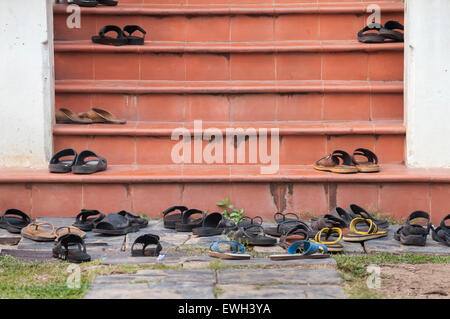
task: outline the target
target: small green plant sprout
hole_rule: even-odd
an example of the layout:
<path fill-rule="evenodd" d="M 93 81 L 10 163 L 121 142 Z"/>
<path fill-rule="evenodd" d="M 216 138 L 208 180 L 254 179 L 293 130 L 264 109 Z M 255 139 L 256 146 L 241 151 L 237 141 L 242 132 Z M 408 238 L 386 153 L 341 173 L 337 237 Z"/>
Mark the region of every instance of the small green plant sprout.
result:
<path fill-rule="evenodd" d="M 229 198 L 228 197 L 221 202 L 217 202 L 216 205 L 225 209 L 222 211 L 222 215 L 226 218 L 230 219 L 236 223 L 244 216 L 244 209 L 239 209 L 234 207 L 230 202 Z"/>

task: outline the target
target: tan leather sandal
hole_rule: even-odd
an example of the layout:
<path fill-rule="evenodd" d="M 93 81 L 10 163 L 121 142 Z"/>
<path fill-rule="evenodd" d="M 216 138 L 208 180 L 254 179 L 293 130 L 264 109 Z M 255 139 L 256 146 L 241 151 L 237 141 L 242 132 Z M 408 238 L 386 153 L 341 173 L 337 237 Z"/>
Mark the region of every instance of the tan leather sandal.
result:
<path fill-rule="evenodd" d="M 79 229 L 79 228 L 72 226 L 61 226 L 63 227 L 59 227 L 55 230 L 55 234 L 56 236 L 55 241 L 58 241 L 60 237 L 61 237 L 67 234 L 72 234 L 77 235 L 82 238 L 84 239 L 86 237 L 86 233 Z"/>
<path fill-rule="evenodd" d="M 376 155 L 371 151 L 367 149 L 362 148 L 358 148 L 353 152 L 352 161 L 353 163 L 357 168 L 359 172 L 369 173 L 370 172 L 378 172 L 380 171 L 380 167 L 378 164 L 378 159 Z"/>
<path fill-rule="evenodd" d="M 113 114 L 105 110 L 97 108 L 93 108 L 87 112 L 78 114 L 82 118 L 89 119 L 94 123 L 118 124 L 125 124 L 127 120 L 123 119 L 120 119 L 116 118 Z"/>
<path fill-rule="evenodd" d="M 56 123 L 61 124 L 92 124 L 92 120 L 88 118 L 82 118 L 77 114 L 68 109 L 64 108 L 61 108 L 56 111 L 55 112 Z"/>
<path fill-rule="evenodd" d="M 352 159 L 348 153 L 344 151 L 339 150 L 335 150 L 329 155 L 318 160 L 313 166 L 314 169 L 321 171 L 327 171 L 331 172 L 344 174 L 349 173 L 357 173 L 358 171 L 357 167 L 352 163 Z"/>
<path fill-rule="evenodd" d="M 50 241 L 54 241 L 56 237 L 55 230 L 54 226 L 50 223 L 31 223 L 26 227 L 22 229 L 21 234 L 24 238 L 27 238 L 36 241 L 43 241 L 41 242 Z M 50 231 L 41 226 L 48 226 L 52 227 Z"/>

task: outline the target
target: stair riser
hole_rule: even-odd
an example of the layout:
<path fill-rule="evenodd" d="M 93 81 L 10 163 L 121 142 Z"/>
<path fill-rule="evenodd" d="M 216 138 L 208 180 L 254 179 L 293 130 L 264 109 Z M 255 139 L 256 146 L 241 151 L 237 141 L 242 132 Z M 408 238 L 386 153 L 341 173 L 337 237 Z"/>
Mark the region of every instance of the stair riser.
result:
<path fill-rule="evenodd" d="M 275 211 L 294 212 L 301 213 L 304 218 L 322 215 L 337 205 L 346 208 L 352 203 L 358 204 L 373 213 L 381 213 L 396 219 L 405 219 L 412 211 L 421 210 L 429 212 L 433 223 L 437 226 L 448 211 L 448 194 L 450 194 L 450 184 L 443 183 L 302 183 L 245 183 L 160 183 L 138 184 L 119 183 L 99 184 L 61 183 L 0 184 L 0 193 L 4 195 L 0 204 L 1 211 L 14 207 L 29 213 L 33 217 L 74 217 L 82 208 L 99 210 L 105 213 L 127 210 L 161 219 L 161 212 L 170 206 L 182 204 L 192 208 L 197 208 L 210 212 L 219 210 L 215 203 L 229 197 L 236 208 L 245 208 L 245 214 L 249 216 L 261 216 L 272 222 Z"/>
<path fill-rule="evenodd" d="M 314 135 L 292 135 L 280 137 L 279 148 L 279 165 L 289 164 L 306 165 L 312 164 L 320 158 L 337 149 L 345 150 L 349 152 L 361 147 L 373 150 L 378 156 L 381 163 L 402 163 L 404 159 L 404 135 L 344 135 L 336 136 Z M 173 148 L 180 141 L 171 139 L 163 135 L 158 137 L 144 136 L 87 136 L 58 135 L 54 137 L 54 151 L 70 147 L 79 151 L 89 149 L 106 158 L 111 165 L 138 165 L 175 164 L 171 156 Z M 238 163 L 236 159 L 237 149 L 233 148 L 235 152 L 233 164 L 250 164 L 248 148 L 249 142 L 245 141 L 245 163 Z M 226 144 L 224 140 L 222 163 L 217 163 L 226 165 Z M 191 147 L 191 162 L 194 163 L 194 144 L 192 140 Z M 271 145 L 269 136 L 267 146 L 270 154 Z M 209 142 L 203 140 L 203 150 Z M 272 158 L 271 163 L 275 164 L 278 159 Z M 256 160 L 260 163 L 258 154 Z M 202 163 L 207 164 L 203 159 Z"/>
<path fill-rule="evenodd" d="M 131 121 L 166 122 L 190 122 L 196 120 L 224 122 L 285 121 L 331 121 L 354 120 L 358 121 L 379 120 L 403 120 L 403 94 L 387 94 L 363 93 L 343 94 L 331 93 L 321 94 L 317 93 L 301 94 L 240 94 L 218 95 L 201 94 L 195 95 L 160 94 L 131 95 L 115 94 L 92 94 L 58 93 L 56 97 L 56 108 L 66 107 L 75 112 L 84 112 L 92 107 L 98 107 L 108 110 L 117 116 Z"/>
<path fill-rule="evenodd" d="M 67 27 L 68 14 L 55 14 L 54 19 L 55 40 L 90 40 L 93 35 L 97 35 L 99 30 L 104 26 L 110 24 L 122 27 L 129 24 L 137 24 L 143 27 L 147 32 L 146 41 L 224 42 L 302 40 L 355 40 L 358 32 L 366 25 L 367 14 L 341 13 L 320 14 L 316 13 L 296 14 L 284 14 L 276 16 L 264 15 L 199 15 L 195 16 L 181 15 L 163 15 L 159 16 L 141 15 L 107 15 L 81 14 L 81 29 L 71 29 Z M 403 13 L 394 13 L 386 12 L 382 14 L 382 23 L 391 20 L 397 20 L 403 23 Z"/>
<path fill-rule="evenodd" d="M 257 53 L 195 54 L 188 53 L 180 54 L 162 53 L 158 54 L 112 53 L 57 53 L 55 57 L 55 64 L 56 80 L 162 80 L 185 81 L 214 81 L 279 80 L 283 81 L 296 80 L 371 80 L 376 81 L 403 80 L 403 52 L 399 51 L 385 52 L 297 53 L 279 53 L 275 54 Z"/>

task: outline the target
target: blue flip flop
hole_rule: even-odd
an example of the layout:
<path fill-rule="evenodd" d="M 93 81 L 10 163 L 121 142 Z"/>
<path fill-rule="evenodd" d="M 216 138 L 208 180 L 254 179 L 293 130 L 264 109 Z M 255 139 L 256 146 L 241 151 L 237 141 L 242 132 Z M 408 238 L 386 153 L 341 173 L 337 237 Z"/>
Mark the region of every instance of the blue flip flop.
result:
<path fill-rule="evenodd" d="M 300 240 L 293 243 L 287 248 L 287 254 L 272 255 L 268 257 L 272 260 L 283 260 L 306 259 L 316 259 L 329 258 L 330 255 L 326 246 L 322 244 L 304 240 Z"/>
<path fill-rule="evenodd" d="M 251 255 L 245 254 L 246 250 L 245 246 L 239 242 L 235 241 L 230 241 L 222 240 L 220 241 L 213 242 L 210 246 L 209 256 L 217 258 L 226 259 L 236 259 L 234 260 L 250 259 Z M 229 252 L 225 251 L 228 250 Z"/>

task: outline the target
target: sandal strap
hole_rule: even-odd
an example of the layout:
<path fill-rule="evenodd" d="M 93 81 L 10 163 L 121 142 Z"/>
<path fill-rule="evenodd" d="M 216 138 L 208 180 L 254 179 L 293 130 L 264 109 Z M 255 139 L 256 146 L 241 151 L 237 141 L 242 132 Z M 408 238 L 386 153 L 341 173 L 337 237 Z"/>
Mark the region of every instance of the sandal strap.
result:
<path fill-rule="evenodd" d="M 80 236 L 75 234 L 70 233 L 62 236 L 58 238 L 58 245 L 64 247 L 66 252 L 68 252 L 68 248 L 70 244 L 77 244 L 81 246 L 82 250 L 82 252 L 86 253 L 86 246 L 84 241 Z"/>
<path fill-rule="evenodd" d="M 137 25 L 129 25 L 125 26 L 124 29 L 122 29 L 130 35 L 132 35 L 135 31 L 139 31 L 143 33 L 145 37 L 146 33 L 146 31 L 144 29 Z"/>
<path fill-rule="evenodd" d="M 299 218 L 297 214 L 290 212 L 284 213 L 280 212 L 276 212 L 274 215 L 274 219 L 279 225 L 279 222 L 277 220 L 277 216 L 281 216 L 282 217 L 282 221 L 281 222 L 287 221 L 286 220 L 286 216 L 294 216 L 296 220 L 299 220 Z"/>
<path fill-rule="evenodd" d="M 384 26 L 385 29 L 391 29 L 389 30 L 397 29 L 404 30 L 404 26 L 400 23 L 397 21 L 389 20 L 391 21 L 387 21 Z"/>
<path fill-rule="evenodd" d="M 165 216 L 175 212 L 176 211 L 180 211 L 178 212 L 182 213 L 188 210 L 188 208 L 184 206 L 174 206 L 170 207 L 161 213 L 164 215 L 163 216 L 163 217 L 167 217 Z"/>
<path fill-rule="evenodd" d="M 57 236 L 58 234 L 61 230 L 66 229 L 68 230 L 68 233 L 72 233 L 71 230 L 76 230 L 74 231 L 78 230 L 80 231 L 77 227 L 71 226 L 63 226 L 56 228 L 54 232 Z"/>
<path fill-rule="evenodd" d="M 368 162 L 375 164 L 378 164 L 378 158 L 376 155 L 376 154 L 369 150 L 364 148 L 357 148 L 353 153 L 352 159 L 353 163 L 358 164 L 358 161 L 356 160 L 356 156 L 362 156 L 366 157 Z"/>
<path fill-rule="evenodd" d="M 99 165 L 103 163 L 105 165 L 107 164 L 107 160 L 104 158 L 98 155 L 92 151 L 88 150 L 83 150 L 85 151 L 80 152 L 77 157 L 75 163 L 76 166 L 86 165 L 85 159 L 90 157 L 94 157 L 98 159 L 98 164 L 96 165 Z"/>
<path fill-rule="evenodd" d="M 450 214 L 445 217 L 444 218 L 441 222 L 440 225 L 441 228 L 445 229 L 449 229 L 445 223 L 446 220 L 450 220 Z"/>
<path fill-rule="evenodd" d="M 75 150 L 70 148 L 66 148 L 66 149 L 61 150 L 54 154 L 51 159 L 50 162 L 50 164 L 56 164 L 60 162 L 60 158 L 67 156 L 74 156 L 73 160 L 72 161 L 72 166 L 75 162 L 77 157 L 77 154 Z"/>
<path fill-rule="evenodd" d="M 42 226 L 46 225 L 51 226 L 51 232 L 48 233 L 54 233 L 55 229 L 54 225 L 50 223 L 46 222 L 41 222 L 43 223 L 32 223 L 27 226 L 27 227 L 30 231 L 34 225 L 35 229 L 36 230 Z"/>
<path fill-rule="evenodd" d="M 319 231 L 316 235 L 314 239 L 314 242 L 327 245 L 335 244 L 339 242 L 342 239 L 343 235 L 342 229 L 337 227 L 332 227 L 334 228 L 324 228 Z M 338 238 L 336 240 L 332 241 L 328 241 L 328 239 L 333 233 L 337 233 L 338 234 Z M 325 234 L 325 240 L 322 240 L 322 235 Z"/>
<path fill-rule="evenodd" d="M 302 251 L 302 255 L 311 255 L 315 253 L 320 250 L 323 253 L 327 253 L 328 251 L 327 247 L 325 245 L 309 241 L 301 240 L 302 241 L 297 241 L 293 243 L 288 247 L 287 252 L 289 254 L 297 254 L 299 247 L 302 247 L 303 253 Z"/>
<path fill-rule="evenodd" d="M 182 213 L 182 218 L 181 223 L 183 224 L 187 224 L 189 220 L 189 217 L 193 215 L 201 214 L 203 219 L 203 224 L 206 218 L 206 214 L 202 211 L 198 209 L 188 209 Z"/>
<path fill-rule="evenodd" d="M 376 31 L 382 30 L 380 29 L 384 27 L 381 24 L 377 23 L 371 23 L 358 32 L 358 36 L 361 37 L 359 36 L 368 35 L 363 33 L 372 30 L 378 30 Z"/>
<path fill-rule="evenodd" d="M 99 215 L 99 217 L 93 220 L 94 223 L 104 218 L 105 216 L 104 214 L 97 210 L 92 210 L 82 209 L 80 213 L 76 216 L 76 221 L 81 222 L 86 222 L 88 219 L 88 217 L 93 216 Z"/>
<path fill-rule="evenodd" d="M 102 28 L 101 28 L 99 32 L 99 36 L 103 38 L 113 38 L 111 37 L 105 36 L 105 34 L 112 31 L 117 33 L 117 39 L 121 39 L 126 38 L 123 31 L 120 27 L 113 25 L 107 25 Z"/>
<path fill-rule="evenodd" d="M 158 235 L 150 234 L 145 234 L 143 235 L 138 237 L 134 242 L 131 248 L 132 252 L 134 250 L 134 246 L 137 244 L 143 244 L 142 251 L 143 256 L 145 253 L 145 249 L 150 245 L 156 245 L 155 249 L 156 253 L 155 255 L 159 255 L 160 251 L 162 250 L 162 246 L 160 243 L 160 238 Z"/>
<path fill-rule="evenodd" d="M 351 232 L 362 235 L 367 235 L 374 234 L 378 232 L 378 228 L 377 224 L 370 219 L 362 218 L 356 218 L 351 221 L 351 222 L 349 227 Z M 370 228 L 366 231 L 357 230 L 356 225 L 361 223 L 366 223 L 369 227 Z"/>
<path fill-rule="evenodd" d="M 30 217 L 25 213 L 17 209 L 9 209 L 3 214 L 2 218 L 6 217 L 8 215 L 13 216 L 17 216 L 22 217 L 22 219 L 28 223 L 31 223 L 32 221 Z"/>

